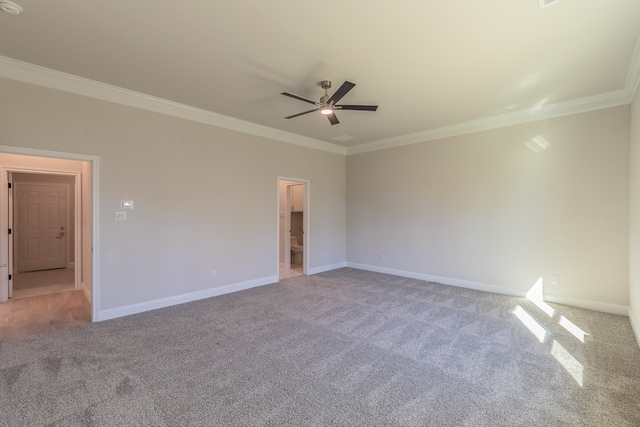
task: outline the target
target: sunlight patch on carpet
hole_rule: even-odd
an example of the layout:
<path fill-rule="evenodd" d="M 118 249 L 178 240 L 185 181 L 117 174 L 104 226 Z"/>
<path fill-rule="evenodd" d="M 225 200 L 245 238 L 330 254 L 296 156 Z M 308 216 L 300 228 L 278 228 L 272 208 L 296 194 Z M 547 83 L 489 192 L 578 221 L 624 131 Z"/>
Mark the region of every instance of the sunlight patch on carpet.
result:
<path fill-rule="evenodd" d="M 566 329 L 570 333 L 583 343 L 586 335 L 589 335 L 587 333 L 564 316 L 561 316 L 559 322 L 558 320 L 559 325 Z"/>
<path fill-rule="evenodd" d="M 538 339 L 540 343 L 544 343 L 547 339 L 550 334 L 550 332 L 539 322 L 523 308 L 518 304 L 511 312 L 517 319 L 521 321 L 524 326 Z"/>
<path fill-rule="evenodd" d="M 583 365 L 579 362 L 561 345 L 554 339 L 552 343 L 551 353 L 554 357 L 580 386 L 581 388 L 583 385 L 584 369 Z"/>

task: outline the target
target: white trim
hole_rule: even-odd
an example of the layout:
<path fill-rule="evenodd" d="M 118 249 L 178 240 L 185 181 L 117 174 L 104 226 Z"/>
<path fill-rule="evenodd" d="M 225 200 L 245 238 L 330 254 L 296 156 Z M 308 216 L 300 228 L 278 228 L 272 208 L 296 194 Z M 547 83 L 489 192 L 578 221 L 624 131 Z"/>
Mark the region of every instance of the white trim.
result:
<path fill-rule="evenodd" d="M 420 273 L 405 271 L 370 265 L 347 262 L 348 267 L 364 270 L 388 274 L 415 279 L 435 282 L 448 285 L 511 296 L 526 298 L 527 291 L 496 285 L 457 279 Z M 628 307 L 619 305 L 589 300 L 585 300 L 571 297 L 564 297 L 547 294 L 544 294 L 544 300 L 550 302 L 602 312 L 627 316 L 629 311 Z"/>
<path fill-rule="evenodd" d="M 307 273 L 308 275 L 312 275 L 321 273 L 334 270 L 341 268 L 347 267 L 347 263 L 345 262 L 341 262 L 339 263 L 331 264 L 307 269 Z"/>
<path fill-rule="evenodd" d="M 629 307 L 620 305 L 591 300 L 587 300 L 571 297 L 558 296 L 544 293 L 544 300 L 548 302 L 571 306 L 601 312 L 625 316 L 628 316 Z"/>
<path fill-rule="evenodd" d="M 346 148 L 334 144 L 223 115 L 198 108 L 126 89 L 20 61 L 11 58 L 0 56 L 0 76 L 5 78 L 76 94 L 171 116 L 258 136 L 285 142 L 292 144 L 342 155 L 346 154 Z"/>
<path fill-rule="evenodd" d="M 634 314 L 633 310 L 629 307 L 628 314 L 629 319 L 632 329 L 632 330 L 635 336 L 637 344 L 640 346 L 640 325 L 637 325 L 634 320 Z"/>
<path fill-rule="evenodd" d="M 436 282 L 442 284 L 466 288 L 475 290 L 519 297 L 526 297 L 526 291 L 507 287 L 483 283 L 450 278 L 439 276 L 421 273 L 399 270 L 371 265 L 362 264 L 347 262 L 347 266 L 353 268 L 410 278 L 421 280 Z"/>
<path fill-rule="evenodd" d="M 617 91 L 590 97 L 518 111 L 503 114 L 476 120 L 410 134 L 380 140 L 349 147 L 347 151 L 347 155 L 363 153 L 418 143 L 477 132 L 547 119 L 629 104 L 632 100 L 627 91 Z"/>
<path fill-rule="evenodd" d="M 278 276 L 272 276 L 213 288 L 199 291 L 167 297 L 100 311 L 95 321 L 103 321 L 162 308 L 231 293 L 278 282 Z"/>
<path fill-rule="evenodd" d="M 280 176 L 277 176 L 277 210 L 278 214 L 277 219 L 277 255 L 277 271 L 279 276 L 280 237 L 281 232 L 280 227 L 280 200 L 281 196 L 280 191 L 280 185 L 281 181 L 288 181 L 300 184 L 303 184 L 303 195 L 304 199 L 303 216 L 303 274 L 308 275 L 309 273 L 310 247 L 311 243 L 310 220 L 310 213 L 311 209 L 310 204 L 310 180 L 306 179 Z M 287 237 L 284 237 L 285 250 L 287 245 L 286 243 Z M 290 214 L 288 211 L 285 215 Z"/>

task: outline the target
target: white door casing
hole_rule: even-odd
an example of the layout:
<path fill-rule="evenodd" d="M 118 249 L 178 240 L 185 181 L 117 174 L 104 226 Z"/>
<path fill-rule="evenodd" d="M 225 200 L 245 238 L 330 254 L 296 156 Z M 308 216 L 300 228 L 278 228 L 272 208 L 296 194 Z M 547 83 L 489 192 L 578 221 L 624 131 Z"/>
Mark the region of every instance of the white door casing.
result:
<path fill-rule="evenodd" d="M 285 199 L 284 222 L 284 238 L 283 242 L 284 250 L 284 269 L 288 271 L 291 267 L 291 242 L 290 238 L 291 234 L 291 216 L 292 194 L 291 185 L 286 185 Z"/>
<path fill-rule="evenodd" d="M 310 238 L 309 227 L 310 209 L 309 180 L 297 178 L 282 177 L 278 175 L 277 180 L 278 188 L 277 192 L 278 198 L 278 227 L 277 229 L 278 243 L 276 247 L 279 253 L 280 247 L 280 238 L 284 235 L 282 246 L 284 250 L 283 267 L 290 270 L 291 256 L 291 207 L 293 195 L 292 192 L 292 186 L 298 185 L 302 185 L 303 189 L 302 193 L 304 214 L 302 223 L 303 239 L 302 243 L 304 248 L 303 257 L 303 274 L 308 274 L 308 261 L 310 258 Z M 280 182 L 287 185 L 284 186 L 285 209 L 282 213 L 284 220 L 282 226 L 280 223 L 280 196 L 282 198 Z M 275 258 L 279 260 L 279 255 Z M 277 267 L 279 270 L 279 261 Z"/>
<path fill-rule="evenodd" d="M 82 171 L 64 166 L 57 166 L 44 165 L 38 160 L 29 165 L 22 162 L 13 165 L 12 160 L 4 160 L 0 165 L 0 200 L 7 201 L 9 196 L 8 183 L 11 172 L 28 173 L 39 173 L 75 176 L 75 210 L 76 214 L 70 227 L 75 227 L 75 279 L 78 290 L 83 282 L 82 275 L 83 266 L 86 262 L 90 272 L 86 282 L 92 307 L 92 321 L 105 320 L 100 311 L 100 250 L 99 225 L 99 157 L 93 155 L 69 153 L 10 146 L 0 145 L 0 154 L 34 157 L 35 159 L 68 160 L 83 162 Z M 10 274 L 8 233 L 0 233 L 0 303 L 8 299 L 8 274 Z M 9 226 L 8 209 L 0 208 L 0 227 L 6 230 Z M 84 209 L 81 201 L 87 198 L 88 212 L 87 216 L 83 215 Z"/>

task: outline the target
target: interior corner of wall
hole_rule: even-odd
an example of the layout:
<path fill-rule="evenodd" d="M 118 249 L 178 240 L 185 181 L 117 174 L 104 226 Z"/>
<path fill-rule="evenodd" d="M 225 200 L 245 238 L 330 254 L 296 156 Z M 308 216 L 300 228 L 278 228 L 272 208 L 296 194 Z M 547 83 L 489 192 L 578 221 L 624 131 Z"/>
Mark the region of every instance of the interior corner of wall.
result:
<path fill-rule="evenodd" d="M 88 301 L 92 302 L 91 295 L 91 290 L 87 283 L 83 282 L 81 284 L 81 289 L 83 292 Z"/>
<path fill-rule="evenodd" d="M 637 312 L 636 312 L 630 307 L 628 311 L 628 316 L 631 326 L 633 332 L 635 336 L 637 345 L 640 347 L 640 320 L 634 316 L 638 314 Z"/>

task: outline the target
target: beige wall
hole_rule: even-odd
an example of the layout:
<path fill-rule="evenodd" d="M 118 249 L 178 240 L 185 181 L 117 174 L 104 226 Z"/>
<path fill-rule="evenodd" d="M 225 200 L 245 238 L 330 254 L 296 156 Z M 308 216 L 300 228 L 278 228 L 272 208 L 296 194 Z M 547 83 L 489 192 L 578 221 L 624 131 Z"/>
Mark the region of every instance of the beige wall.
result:
<path fill-rule="evenodd" d="M 0 78 L 0 145 L 99 156 L 99 252 L 100 311 L 166 299 L 230 285 L 277 277 L 278 245 L 277 176 L 287 176 L 310 180 L 310 272 L 350 264 L 409 274 L 417 273 L 462 282 L 494 285 L 506 291 L 522 292 L 543 276 L 547 293 L 563 298 L 632 307 L 637 313 L 640 267 L 628 263 L 630 106 L 619 107 L 352 156 L 337 155 Z M 633 112 L 631 179 L 632 231 L 634 206 L 640 203 L 632 194 L 638 167 L 633 167 L 640 123 L 635 102 Z M 121 199 L 134 199 L 135 208 L 124 222 L 113 221 Z M 83 187 L 90 186 L 90 170 L 83 174 Z M 559 275 L 559 284 L 550 288 L 549 276 Z M 218 271 L 215 280 L 210 277 L 211 269 Z M 631 300 L 628 284 L 631 274 Z"/>
<path fill-rule="evenodd" d="M 640 92 L 636 92 L 631 108 L 630 163 L 630 187 L 629 246 L 629 292 L 630 300 L 629 304 L 630 308 L 629 315 L 638 342 L 640 342 Z"/>
<path fill-rule="evenodd" d="M 169 299 L 218 287 L 277 277 L 278 247 L 277 224 L 278 219 L 277 176 L 292 176 L 310 180 L 313 213 L 310 217 L 311 255 L 309 268 L 319 269 L 345 260 L 345 157 L 171 117 L 4 79 L 0 79 L 0 138 L 3 145 L 99 156 L 99 268 L 100 310 L 108 310 L 129 305 Z M 114 215 L 123 199 L 135 200 L 135 209 L 127 212 L 127 221 L 114 221 Z M 211 279 L 211 270 L 216 270 L 217 278 Z"/>
<path fill-rule="evenodd" d="M 628 189 L 629 107 L 624 106 L 390 149 L 350 156 L 347 162 L 347 259 L 350 264 L 385 271 L 430 275 L 456 282 L 495 286 L 503 291 L 521 294 L 542 276 L 546 293 L 574 302 L 596 302 L 624 307 L 628 306 Z M 560 277 L 557 285 L 548 285 L 551 274 Z"/>

